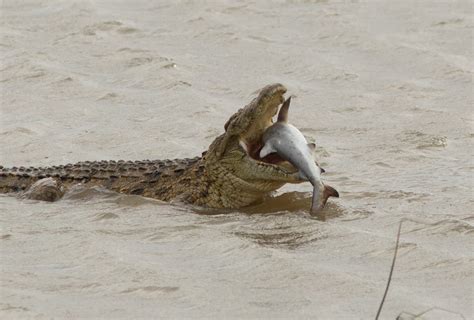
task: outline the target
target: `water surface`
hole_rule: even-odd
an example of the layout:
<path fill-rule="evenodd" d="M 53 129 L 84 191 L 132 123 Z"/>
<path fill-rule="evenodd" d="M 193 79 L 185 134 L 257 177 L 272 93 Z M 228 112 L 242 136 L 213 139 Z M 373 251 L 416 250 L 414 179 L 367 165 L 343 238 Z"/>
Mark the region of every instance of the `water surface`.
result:
<path fill-rule="evenodd" d="M 86 160 L 130 160 L 190 157 L 200 154 L 221 132 L 228 117 L 251 100 L 257 90 L 267 84 L 281 81 L 294 96 L 289 120 L 317 145 L 317 157 L 326 171 L 325 181 L 338 189 L 342 198 L 330 201 L 323 221 L 308 217 L 312 187 L 308 184 L 284 186 L 273 198 L 249 208 L 228 211 L 208 210 L 118 194 L 99 189 L 74 189 L 61 202 L 44 203 L 0 195 L 1 315 L 5 318 L 269 318 L 366 319 L 374 317 L 388 276 L 398 224 L 404 218 L 398 261 L 383 316 L 391 320 L 402 312 L 419 313 L 434 307 L 460 313 L 467 319 L 473 316 L 472 303 L 474 224 L 473 206 L 472 39 L 472 4 L 466 1 L 429 4 L 410 1 L 342 4 L 335 1 L 223 2 L 217 4 L 134 1 L 3 1 L 1 5 L 1 72 L 0 163 L 5 166 L 53 165 Z"/>

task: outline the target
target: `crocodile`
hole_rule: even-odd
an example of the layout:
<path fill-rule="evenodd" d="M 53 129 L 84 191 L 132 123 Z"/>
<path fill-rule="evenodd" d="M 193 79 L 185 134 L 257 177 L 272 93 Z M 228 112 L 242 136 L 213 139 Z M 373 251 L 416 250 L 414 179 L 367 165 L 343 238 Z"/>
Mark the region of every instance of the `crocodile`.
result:
<path fill-rule="evenodd" d="M 121 193 L 137 195 L 167 201 L 176 199 L 199 206 L 214 208 L 240 208 L 260 201 L 270 193 L 278 189 L 287 183 L 299 183 L 304 182 L 295 167 L 274 154 L 263 158 L 258 157 L 262 144 L 262 137 L 265 129 L 272 125 L 272 119 L 276 114 L 280 105 L 284 102 L 285 87 L 280 84 L 271 84 L 261 89 L 257 97 L 230 117 L 224 126 L 225 132 L 216 138 L 200 157 L 168 160 L 118 161 L 84 161 L 73 164 L 45 167 L 16 167 L 6 168 L 0 165 L 0 193 L 20 193 L 22 197 L 39 200 L 55 201 L 61 198 L 67 190 L 80 183 L 85 187 L 101 187 Z"/>

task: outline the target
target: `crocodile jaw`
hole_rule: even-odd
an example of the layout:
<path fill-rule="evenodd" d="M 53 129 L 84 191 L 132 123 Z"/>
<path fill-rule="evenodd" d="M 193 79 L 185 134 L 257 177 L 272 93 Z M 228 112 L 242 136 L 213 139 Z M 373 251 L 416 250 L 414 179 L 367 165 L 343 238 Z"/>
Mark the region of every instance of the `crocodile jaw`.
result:
<path fill-rule="evenodd" d="M 198 199 L 197 204 L 205 204 L 212 207 L 241 207 L 252 203 L 261 199 L 270 192 L 275 190 L 287 183 L 298 183 L 302 182 L 297 173 L 297 169 L 287 162 L 279 158 L 261 159 L 258 155 L 259 151 L 262 146 L 262 139 L 264 131 L 273 123 L 272 119 L 277 113 L 279 106 L 284 100 L 285 87 L 280 84 L 273 84 L 263 88 L 255 99 L 246 106 L 231 116 L 225 125 L 226 132 L 215 139 L 205 154 L 203 159 L 206 169 L 205 177 L 212 181 L 211 185 L 206 188 L 212 191 L 207 193 L 206 199 Z"/>
<path fill-rule="evenodd" d="M 262 136 L 266 129 L 273 124 L 272 118 L 277 114 L 279 106 L 284 100 L 284 95 L 286 88 L 280 84 L 273 84 L 262 88 L 257 97 L 246 106 L 231 116 L 224 126 L 226 132 L 214 141 L 209 148 L 209 153 L 214 153 L 219 158 L 223 157 L 226 152 L 233 152 L 236 147 L 240 145 L 240 151 L 257 160 L 261 160 L 258 155 L 258 151 L 262 146 Z"/>

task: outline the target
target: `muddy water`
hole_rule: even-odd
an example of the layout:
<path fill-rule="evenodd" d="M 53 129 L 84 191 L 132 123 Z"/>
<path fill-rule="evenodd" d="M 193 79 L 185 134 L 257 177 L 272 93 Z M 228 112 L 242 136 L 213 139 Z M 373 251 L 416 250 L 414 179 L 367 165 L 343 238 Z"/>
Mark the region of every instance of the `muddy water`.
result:
<path fill-rule="evenodd" d="M 267 84 L 281 81 L 295 97 L 289 119 L 318 145 L 318 158 L 327 172 L 324 179 L 339 190 L 342 198 L 329 202 L 325 222 L 309 218 L 311 185 L 284 186 L 273 198 L 251 208 L 231 211 L 210 211 L 94 189 L 75 189 L 58 203 L 40 203 L 0 195 L 1 227 L 1 314 L 3 318 L 271 318 L 372 319 L 382 295 L 389 270 L 398 223 L 404 218 L 399 256 L 383 316 L 390 320 L 402 312 L 421 313 L 431 308 L 455 317 L 455 313 L 472 318 L 474 219 L 473 209 L 472 10 L 471 2 L 417 3 L 410 1 L 341 4 L 332 1 L 226 2 L 218 4 L 167 3 L 115 1 L 1 1 L 1 165 L 58 165 L 82 160 L 179 158 L 199 155 L 220 132 L 228 117 L 252 98 L 256 90 Z"/>

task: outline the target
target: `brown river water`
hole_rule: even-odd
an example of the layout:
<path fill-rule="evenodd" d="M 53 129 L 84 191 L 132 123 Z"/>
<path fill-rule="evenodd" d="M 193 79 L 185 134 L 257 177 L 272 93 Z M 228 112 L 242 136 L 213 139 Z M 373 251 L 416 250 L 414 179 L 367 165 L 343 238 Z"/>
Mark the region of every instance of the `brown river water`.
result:
<path fill-rule="evenodd" d="M 397 263 L 381 319 L 393 319 L 400 314 L 431 314 L 425 319 L 473 319 L 474 241 L 473 186 L 473 14 L 471 1 L 379 1 L 375 2 L 297 1 L 158 2 L 148 1 L 1 1 L 0 35 L 1 69 L 0 165 L 9 166 L 47 166 L 87 160 L 131 160 L 191 157 L 198 155 L 221 133 L 228 117 L 251 100 L 258 88 L 280 81 L 294 97 L 289 120 L 318 145 L 316 156 L 327 172 L 323 179 L 340 191 L 340 199 L 330 198 L 323 221 L 310 218 L 311 184 L 287 185 L 261 204 L 239 210 L 209 210 L 95 189 L 74 189 L 56 204 L 22 200 L 10 195 L 0 195 L 0 317 L 4 319 L 155 319 L 159 318 L 248 319 L 373 319 L 383 294 L 393 254 L 399 221 L 404 220 Z"/>

